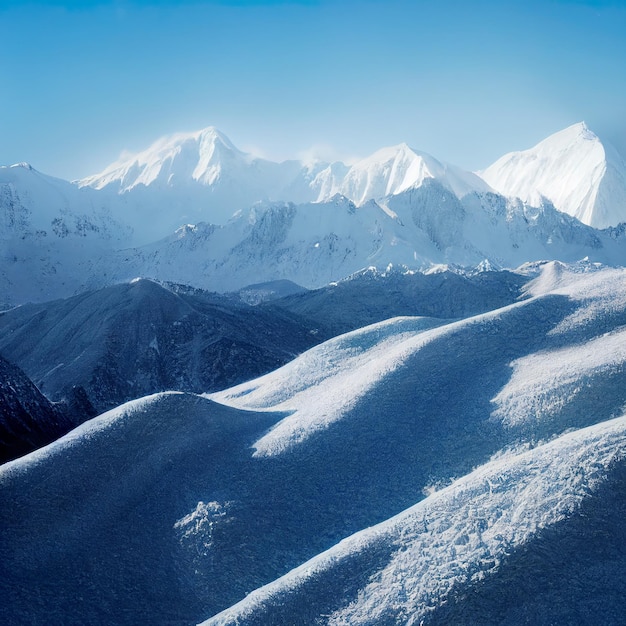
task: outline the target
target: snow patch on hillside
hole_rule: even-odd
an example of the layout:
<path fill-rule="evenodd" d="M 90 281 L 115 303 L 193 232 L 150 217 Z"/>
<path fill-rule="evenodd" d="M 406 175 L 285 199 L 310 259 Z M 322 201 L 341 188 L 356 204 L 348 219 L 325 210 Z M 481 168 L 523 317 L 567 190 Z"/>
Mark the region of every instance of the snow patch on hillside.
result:
<path fill-rule="evenodd" d="M 524 287 L 524 291 L 531 297 L 550 293 L 566 296 L 579 304 L 574 312 L 568 316 L 550 332 L 555 335 L 562 335 L 577 329 L 583 329 L 593 322 L 599 316 L 609 313 L 619 317 L 626 308 L 626 270 L 622 268 L 608 268 L 584 262 L 577 264 L 566 264 L 557 261 L 543 264 L 539 275 Z M 625 319 L 620 323 L 626 323 Z"/>
<path fill-rule="evenodd" d="M 500 420 L 507 426 L 518 426 L 524 423 L 541 420 L 546 416 L 561 410 L 567 405 L 572 403 L 586 386 L 594 385 L 600 377 L 604 377 L 610 374 L 623 372 L 626 361 L 626 329 L 620 329 L 584 343 L 555 350 L 538 352 L 511 363 L 513 370 L 512 378 L 493 400 L 496 407 L 491 417 Z"/>

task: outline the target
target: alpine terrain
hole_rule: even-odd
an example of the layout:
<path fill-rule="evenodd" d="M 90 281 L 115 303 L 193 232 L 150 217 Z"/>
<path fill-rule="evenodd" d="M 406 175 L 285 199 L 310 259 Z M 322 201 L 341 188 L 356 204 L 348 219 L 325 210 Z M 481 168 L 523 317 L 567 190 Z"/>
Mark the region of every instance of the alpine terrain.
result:
<path fill-rule="evenodd" d="M 582 196 L 592 198 L 599 221 L 570 204 L 564 205 L 527 166 L 504 177 L 526 182 L 529 193 L 500 184 L 495 165 L 480 177 L 402 144 L 380 150 L 349 167 L 336 163 L 286 161 L 278 164 L 241 152 L 216 128 L 162 138 L 146 150 L 109 166 L 103 173 L 73 183 L 52 179 L 23 164 L 0 169 L 0 205 L 4 216 L 0 232 L 4 253 L 0 261 L 0 303 L 6 307 L 29 301 L 45 302 L 141 277 L 222 292 L 234 291 L 259 282 L 290 281 L 310 289 L 320 287 L 371 266 L 384 271 L 391 264 L 421 271 L 442 263 L 469 267 L 488 261 L 492 267 L 513 268 L 532 260 L 545 259 L 575 262 L 583 258 L 612 265 L 622 263 L 626 236 L 619 224 L 626 214 L 623 161 L 582 125 L 576 125 L 541 144 L 539 173 L 560 185 L 560 191 L 580 204 Z"/>
<path fill-rule="evenodd" d="M 544 198 L 553 203 L 556 208 L 596 228 L 606 228 L 626 221 L 626 163 L 623 158 L 610 144 L 603 142 L 581 122 L 551 136 L 530 149 L 505 155 L 479 174 L 493 188 L 504 195 L 518 197 L 531 204 L 540 203 Z"/>
<path fill-rule="evenodd" d="M 401 143 L 350 164 L 292 160 L 278 163 L 243 152 L 215 127 L 165 137 L 136 155 L 126 156 L 94 176 L 72 182 L 49 177 L 22 163 L 0 169 L 0 625 L 273 625 L 626 624 L 626 170 L 621 156 L 580 123 L 523 152 L 506 155 L 478 176 Z"/>

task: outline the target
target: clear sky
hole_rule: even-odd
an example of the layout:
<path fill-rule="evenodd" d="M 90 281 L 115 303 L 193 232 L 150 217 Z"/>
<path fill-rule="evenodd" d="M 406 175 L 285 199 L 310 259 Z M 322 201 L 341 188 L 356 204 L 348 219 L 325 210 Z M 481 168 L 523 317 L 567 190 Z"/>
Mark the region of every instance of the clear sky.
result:
<path fill-rule="evenodd" d="M 626 155 L 626 1 L 542 0 L 499 1 L 341 0 L 172 1 L 0 0 L 0 165 L 26 161 L 45 173 L 72 180 L 101 170 L 124 151 L 140 151 L 162 135 L 215 125 L 239 147 L 277 159 L 291 158 L 314 149 L 323 156 L 345 158 L 366 156 L 378 148 L 403 142 L 467 169 L 483 168 L 507 151 L 527 148 L 552 133 L 580 120 Z"/>

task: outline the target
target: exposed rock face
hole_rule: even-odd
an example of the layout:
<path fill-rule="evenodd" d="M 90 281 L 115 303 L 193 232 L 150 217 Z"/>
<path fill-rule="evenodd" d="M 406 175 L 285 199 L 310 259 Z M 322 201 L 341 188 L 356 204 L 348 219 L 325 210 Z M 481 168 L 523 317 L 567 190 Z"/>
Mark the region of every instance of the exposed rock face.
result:
<path fill-rule="evenodd" d="M 71 430 L 76 425 L 61 407 L 51 403 L 19 368 L 0 357 L 0 463 L 11 460 L 49 443 Z"/>

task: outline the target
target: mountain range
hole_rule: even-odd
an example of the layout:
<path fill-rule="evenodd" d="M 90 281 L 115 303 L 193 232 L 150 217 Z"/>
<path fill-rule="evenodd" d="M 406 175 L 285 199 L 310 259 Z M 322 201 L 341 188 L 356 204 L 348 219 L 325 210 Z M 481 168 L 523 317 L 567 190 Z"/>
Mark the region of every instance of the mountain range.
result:
<path fill-rule="evenodd" d="M 0 228 L 4 254 L 0 260 L 0 304 L 8 306 L 27 301 L 45 301 L 103 287 L 140 276 L 224 292 L 242 288 L 251 283 L 286 280 L 314 289 L 370 266 L 383 270 L 390 264 L 421 270 L 440 263 L 473 266 L 487 260 L 492 266 L 513 268 L 527 261 L 554 259 L 573 262 L 585 257 L 601 263 L 620 264 L 624 258 L 624 230 L 617 227 L 626 214 L 626 167 L 615 151 L 580 124 L 558 133 L 527 153 L 504 157 L 479 176 L 441 162 L 404 144 L 381 150 L 349 167 L 339 163 L 270 162 L 241 152 L 216 128 L 164 138 L 140 154 L 115 163 L 99 175 L 71 183 L 49 177 L 24 164 L 0 168 L 0 200 L 3 218 Z M 589 225 L 609 226 L 602 232 Z"/>
<path fill-rule="evenodd" d="M 287 161 L 279 163 L 256 157 L 238 150 L 224 134 L 212 127 L 194 133 L 178 134 L 162 138 L 144 151 L 115 162 L 100 173 L 75 182 L 78 186 L 111 191 L 121 195 L 149 193 L 149 189 L 175 199 L 170 214 L 182 211 L 171 224 L 171 231 L 186 222 L 206 221 L 222 225 L 237 210 L 246 208 L 256 201 L 290 201 L 297 203 L 327 201 L 339 193 L 359 206 L 370 200 L 378 201 L 422 185 L 426 179 L 436 180 L 460 199 L 470 193 L 496 191 L 508 197 L 517 197 L 534 206 L 540 206 L 546 198 L 559 210 L 575 217 L 587 225 L 604 228 L 626 221 L 626 162 L 610 144 L 601 140 L 582 122 L 554 134 L 531 149 L 505 155 L 487 168 L 475 174 L 439 161 L 432 156 L 402 144 L 381 149 L 349 166 L 342 163 Z M 155 206 L 154 198 L 149 197 L 151 206 Z"/>
<path fill-rule="evenodd" d="M 71 402 L 78 387 L 98 413 L 140 396 L 171 390 L 199 393 L 220 390 L 276 369 L 311 347 L 334 336 L 399 315 L 429 316 L 433 323 L 480 313 L 511 303 L 522 296 L 522 287 L 531 277 L 522 273 L 489 271 L 470 274 L 449 271 L 421 274 L 395 272 L 382 274 L 370 271 L 347 278 L 336 285 L 313 291 L 303 291 L 250 306 L 237 294 L 219 295 L 179 285 L 156 283 L 145 278 L 88 292 L 62 300 L 35 304 L 26 304 L 0 313 L 0 354 L 24 370 L 34 384 L 54 402 Z M 256 294 L 264 288 L 258 284 Z M 92 412 L 80 420 L 96 415 Z"/>
<path fill-rule="evenodd" d="M 331 335 L 295 314 L 278 309 L 268 311 L 236 300 L 175 285 L 160 285 L 149 280 L 142 279 L 43 304 L 28 304 L 0 313 L 0 353 L 23 369 L 41 390 L 52 400 L 59 402 L 70 395 L 73 388 L 80 386 L 99 413 L 126 401 L 155 392 L 173 389 L 198 393 L 227 387 L 278 367 Z"/>
<path fill-rule="evenodd" d="M 623 624 L 626 611 L 626 269 L 625 166 L 616 152 L 580 123 L 521 153 L 507 155 L 482 172 L 469 173 L 401 143 L 353 164 L 291 161 L 277 163 L 242 152 L 215 128 L 163 138 L 138 155 L 123 157 L 100 174 L 72 183 L 47 176 L 24 163 L 0 168 L 0 552 L 0 624 L 267 625 Z"/>

